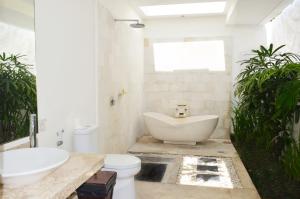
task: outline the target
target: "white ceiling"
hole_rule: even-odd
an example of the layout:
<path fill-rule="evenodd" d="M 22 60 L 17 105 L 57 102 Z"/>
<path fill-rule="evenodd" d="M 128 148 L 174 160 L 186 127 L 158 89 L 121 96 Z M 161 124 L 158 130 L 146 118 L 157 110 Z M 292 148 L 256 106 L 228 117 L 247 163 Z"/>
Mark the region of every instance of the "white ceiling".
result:
<path fill-rule="evenodd" d="M 140 6 L 157 5 L 177 4 L 186 3 L 193 3 L 206 2 L 213 1 L 211 2 L 222 1 L 227 1 L 225 12 L 220 14 L 200 15 L 187 15 L 183 17 L 199 17 L 208 16 L 223 15 L 226 19 L 226 23 L 232 25 L 250 25 L 263 24 L 269 21 L 273 18 L 277 16 L 285 7 L 294 0 L 129 0 L 131 5 L 140 16 L 143 19 L 156 19 L 158 20 L 162 18 L 167 18 L 182 17 L 184 16 L 167 16 L 153 17 L 145 16 L 139 8 Z"/>
<path fill-rule="evenodd" d="M 283 9 L 294 0 L 237 0 L 230 5 L 231 7 L 227 15 L 227 24 L 235 24 L 233 25 L 246 24 L 251 25 L 262 24 L 266 23 L 279 14 L 280 14 Z"/>

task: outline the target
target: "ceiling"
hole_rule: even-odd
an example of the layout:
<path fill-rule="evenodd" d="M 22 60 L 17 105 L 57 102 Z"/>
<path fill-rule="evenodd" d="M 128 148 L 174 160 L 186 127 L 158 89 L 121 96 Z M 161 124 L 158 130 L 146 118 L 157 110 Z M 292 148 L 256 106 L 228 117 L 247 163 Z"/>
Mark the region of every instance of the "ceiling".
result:
<path fill-rule="evenodd" d="M 235 0 L 235 2 L 232 2 L 231 7 L 229 11 L 227 14 L 227 24 L 247 24 L 249 25 L 264 24 L 271 20 L 282 12 L 283 9 L 293 1 L 294 0 Z"/>
<path fill-rule="evenodd" d="M 143 19 L 154 19 L 158 20 L 162 18 L 191 17 L 216 16 L 222 16 L 226 17 L 226 23 L 232 25 L 252 25 L 263 24 L 269 21 L 273 18 L 280 14 L 283 9 L 294 0 L 129 0 L 130 4 L 139 15 Z M 217 1 L 226 1 L 226 7 L 224 13 L 214 14 L 188 15 L 182 16 L 150 16 L 145 16 L 139 7 L 143 6 L 156 5 L 180 4 L 187 3 L 213 2 Z"/>

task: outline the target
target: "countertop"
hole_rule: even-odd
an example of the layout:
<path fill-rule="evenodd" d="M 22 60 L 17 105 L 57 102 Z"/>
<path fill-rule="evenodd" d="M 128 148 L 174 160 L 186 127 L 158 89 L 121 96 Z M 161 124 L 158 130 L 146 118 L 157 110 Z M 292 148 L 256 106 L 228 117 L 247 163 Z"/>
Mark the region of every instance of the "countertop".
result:
<path fill-rule="evenodd" d="M 0 198 L 3 199 L 65 199 L 69 196 L 82 184 L 87 180 L 94 174 L 103 166 L 104 160 L 104 156 L 88 154 L 71 154 L 69 160 L 64 164 L 55 170 L 50 174 L 41 180 L 34 184 L 26 186 L 19 188 L 12 188 L 0 187 Z"/>

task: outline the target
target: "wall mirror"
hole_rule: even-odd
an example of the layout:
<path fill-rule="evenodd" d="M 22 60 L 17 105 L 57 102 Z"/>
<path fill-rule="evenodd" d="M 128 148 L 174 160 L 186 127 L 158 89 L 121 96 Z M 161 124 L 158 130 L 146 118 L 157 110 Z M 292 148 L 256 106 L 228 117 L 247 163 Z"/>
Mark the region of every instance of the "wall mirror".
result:
<path fill-rule="evenodd" d="M 35 56 L 35 43 L 34 20 L 34 0 L 0 0 L 0 145 L 6 143 L 25 137 L 29 136 L 29 120 L 30 114 L 37 113 L 36 83 Z"/>

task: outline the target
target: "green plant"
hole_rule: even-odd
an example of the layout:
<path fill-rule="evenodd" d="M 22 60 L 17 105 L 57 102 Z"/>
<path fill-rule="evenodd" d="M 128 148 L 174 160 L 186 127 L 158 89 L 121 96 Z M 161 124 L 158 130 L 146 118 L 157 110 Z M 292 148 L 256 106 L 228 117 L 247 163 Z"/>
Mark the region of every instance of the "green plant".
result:
<path fill-rule="evenodd" d="M 299 101 L 300 87 L 299 77 L 300 73 L 300 57 L 291 53 L 280 53 L 283 47 L 274 48 L 272 44 L 267 48 L 261 46 L 259 50 L 253 50 L 253 57 L 243 61 L 241 65 L 246 68 L 238 75 L 235 94 L 238 98 L 238 103 L 234 110 L 235 114 L 233 122 L 235 133 L 240 136 L 237 139 L 242 142 L 245 141 L 254 141 L 259 145 L 270 149 L 277 155 L 281 154 L 283 148 L 291 142 L 291 135 L 294 119 L 294 115 L 297 109 L 297 102 Z M 241 127 L 241 125 L 250 126 L 247 128 Z M 244 120 L 244 124 L 240 123 Z"/>
<path fill-rule="evenodd" d="M 19 138 L 27 136 L 29 132 L 29 114 L 37 112 L 36 85 L 36 77 L 29 70 L 30 66 L 21 62 L 20 59 L 24 56 L 16 55 L 10 55 L 8 56 L 4 53 L 0 55 L 0 122 L 0 143 L 8 142 Z"/>
<path fill-rule="evenodd" d="M 295 122 L 299 122 L 300 112 L 300 108 L 299 104 L 300 98 L 300 60 L 299 56 L 292 53 L 280 53 L 284 46 L 275 49 L 272 44 L 267 48 L 261 46 L 259 50 L 253 50 L 253 56 L 241 63 L 246 68 L 238 75 L 235 93 L 238 100 L 233 112 L 233 119 L 234 140 L 239 145 L 251 146 L 253 145 L 260 150 L 267 151 L 280 161 L 281 164 L 288 174 L 295 179 L 300 180 L 300 145 L 296 143 L 292 136 Z"/>
<path fill-rule="evenodd" d="M 298 143 L 295 141 L 294 141 L 284 149 L 283 154 L 281 160 L 283 164 L 283 166 L 287 174 L 291 177 L 295 179 L 300 181 L 300 143 Z"/>

